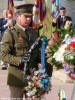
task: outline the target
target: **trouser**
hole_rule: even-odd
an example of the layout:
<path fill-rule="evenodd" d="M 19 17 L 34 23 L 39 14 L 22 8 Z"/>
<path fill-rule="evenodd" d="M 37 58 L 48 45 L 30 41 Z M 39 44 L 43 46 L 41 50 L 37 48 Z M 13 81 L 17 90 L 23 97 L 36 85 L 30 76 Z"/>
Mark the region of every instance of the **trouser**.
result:
<path fill-rule="evenodd" d="M 23 100 L 23 87 L 21 87 L 9 86 L 10 94 L 10 100 Z"/>
<path fill-rule="evenodd" d="M 10 92 L 10 100 L 41 100 L 41 98 L 36 98 L 32 99 L 28 98 L 25 96 L 27 98 L 23 99 L 23 95 L 24 91 L 23 92 L 23 87 L 21 87 L 9 86 Z M 24 93 L 24 95 L 25 95 L 25 94 Z"/>

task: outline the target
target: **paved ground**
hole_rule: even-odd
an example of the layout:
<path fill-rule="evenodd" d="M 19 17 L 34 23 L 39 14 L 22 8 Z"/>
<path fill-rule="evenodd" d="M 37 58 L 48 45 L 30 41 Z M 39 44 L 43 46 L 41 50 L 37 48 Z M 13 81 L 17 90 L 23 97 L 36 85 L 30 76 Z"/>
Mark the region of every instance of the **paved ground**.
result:
<path fill-rule="evenodd" d="M 59 100 L 58 93 L 60 88 L 63 88 L 65 90 L 66 96 L 66 100 L 71 100 L 68 98 L 70 98 L 73 86 L 73 83 L 67 84 L 69 83 L 64 83 L 58 80 L 56 80 L 53 76 L 51 80 L 52 82 L 52 89 L 49 94 L 46 95 L 44 99 L 45 100 Z M 10 100 L 8 99 L 9 97 L 9 86 L 8 88 L 6 81 L 7 83 L 7 72 L 8 74 L 7 70 L 4 70 L 4 71 L 0 69 L 0 100 Z M 75 100 L 75 96 L 74 94 L 74 99 L 72 100 Z"/>

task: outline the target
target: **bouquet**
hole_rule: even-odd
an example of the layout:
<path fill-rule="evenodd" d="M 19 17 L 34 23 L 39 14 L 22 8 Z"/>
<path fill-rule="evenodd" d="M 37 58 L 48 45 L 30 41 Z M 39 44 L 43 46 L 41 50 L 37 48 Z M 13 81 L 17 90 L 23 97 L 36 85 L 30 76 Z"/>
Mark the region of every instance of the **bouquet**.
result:
<path fill-rule="evenodd" d="M 26 76 L 25 78 L 27 79 L 28 83 L 27 87 L 25 87 L 26 95 L 28 98 L 33 98 L 31 99 L 37 98 L 41 98 L 41 95 L 42 97 L 45 93 L 49 93 L 47 92 L 49 91 L 51 86 L 50 83 L 50 79 L 47 75 L 44 77 L 42 77 L 42 73 L 38 70 L 39 71 L 35 71 L 34 68 L 31 72 L 31 74 Z"/>
<path fill-rule="evenodd" d="M 58 62 L 63 63 L 61 64 L 65 67 L 64 68 L 69 76 L 70 77 L 73 79 L 75 79 L 75 35 L 72 36 L 67 34 L 65 37 L 66 38 L 62 41 L 61 45 L 58 50 L 54 53 L 53 58 Z"/>
<path fill-rule="evenodd" d="M 71 65 L 75 65 L 75 60 L 74 62 L 75 58 L 75 34 L 74 36 L 73 34 L 72 39 L 70 43 L 66 48 L 64 54 L 64 59 L 67 63 Z"/>
<path fill-rule="evenodd" d="M 68 34 L 66 34 L 64 39 L 60 45 L 57 51 L 54 53 L 53 57 L 56 61 L 57 62 L 63 63 L 64 61 L 64 53 L 66 48 L 69 44 L 71 40 L 71 36 Z"/>
<path fill-rule="evenodd" d="M 49 50 L 47 50 L 50 55 L 50 57 L 49 62 L 53 64 L 54 66 L 55 64 L 56 69 L 58 69 L 62 68 L 62 63 L 59 61 L 60 59 L 63 60 L 62 54 L 62 50 L 63 51 L 65 47 L 64 48 L 65 44 L 62 49 L 60 46 L 60 45 L 66 34 L 69 34 L 69 32 L 63 28 L 60 29 L 60 30 L 53 32 L 53 34 L 48 44 L 49 44 Z M 60 51 L 59 49 L 60 47 Z"/>
<path fill-rule="evenodd" d="M 63 64 L 64 68 L 67 72 L 69 76 L 73 79 L 75 79 L 75 35 L 73 35 L 70 43 L 65 49 L 65 51 L 63 55 L 64 56 L 64 60 L 65 62 Z"/>
<path fill-rule="evenodd" d="M 53 58 L 56 62 L 57 62 L 61 63 L 64 67 L 64 68 L 71 79 L 75 79 L 75 34 L 74 36 L 75 30 L 75 24 L 72 24 L 71 28 L 69 29 L 71 30 L 67 30 L 66 25 L 65 27 L 60 29 L 59 31 L 60 35 L 60 42 L 61 42 L 59 46 L 58 45 L 58 49 L 55 53 L 54 51 Z M 71 21 L 69 24 L 71 25 Z"/>

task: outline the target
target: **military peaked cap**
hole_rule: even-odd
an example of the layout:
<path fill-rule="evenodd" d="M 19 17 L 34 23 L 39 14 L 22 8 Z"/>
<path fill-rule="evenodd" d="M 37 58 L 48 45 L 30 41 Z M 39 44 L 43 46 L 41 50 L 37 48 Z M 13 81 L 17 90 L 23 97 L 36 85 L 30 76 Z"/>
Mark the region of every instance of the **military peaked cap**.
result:
<path fill-rule="evenodd" d="M 32 15 L 32 9 L 33 11 L 32 7 L 33 9 L 33 4 L 23 4 L 21 5 L 15 6 L 16 10 L 16 14 L 18 11 L 18 13 L 26 15 Z"/>
<path fill-rule="evenodd" d="M 65 7 L 61 7 L 60 10 L 66 10 L 66 8 Z"/>

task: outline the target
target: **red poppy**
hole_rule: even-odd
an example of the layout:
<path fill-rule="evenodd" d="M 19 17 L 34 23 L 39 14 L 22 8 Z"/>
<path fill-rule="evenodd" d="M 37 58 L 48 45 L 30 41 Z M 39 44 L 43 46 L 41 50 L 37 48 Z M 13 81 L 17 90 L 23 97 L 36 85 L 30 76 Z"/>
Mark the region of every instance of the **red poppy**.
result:
<path fill-rule="evenodd" d="M 65 49 L 70 50 L 70 46 L 66 46 L 68 47 Z"/>
<path fill-rule="evenodd" d="M 71 42 L 70 45 L 70 46 L 74 47 L 75 46 L 75 42 Z"/>
<path fill-rule="evenodd" d="M 75 48 L 71 49 L 75 51 Z"/>

